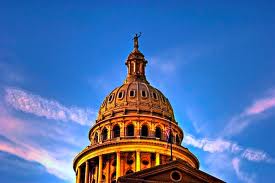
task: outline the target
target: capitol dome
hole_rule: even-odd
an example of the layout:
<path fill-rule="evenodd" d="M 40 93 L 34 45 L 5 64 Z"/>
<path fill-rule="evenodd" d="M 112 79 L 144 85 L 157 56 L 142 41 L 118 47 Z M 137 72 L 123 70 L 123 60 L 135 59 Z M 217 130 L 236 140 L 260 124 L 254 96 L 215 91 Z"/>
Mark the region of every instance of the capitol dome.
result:
<path fill-rule="evenodd" d="M 99 110 L 97 121 L 117 116 L 126 115 L 136 115 L 138 114 L 156 116 L 164 118 L 175 122 L 173 110 L 171 105 L 168 99 L 164 96 L 162 92 L 150 85 L 146 79 L 145 72 L 145 67 L 147 62 L 144 58 L 143 54 L 135 48 L 130 54 L 127 59 L 126 64 L 128 68 L 128 74 L 124 84 L 119 87 L 115 88 L 112 92 L 108 94 L 102 103 Z"/>
<path fill-rule="evenodd" d="M 181 145 L 184 138 L 184 132 L 179 126 L 175 119 L 173 109 L 169 101 L 162 92 L 150 85 L 146 78 L 145 69 L 147 62 L 138 48 L 138 34 L 134 38 L 134 49 L 129 55 L 125 63 L 127 67 L 127 76 L 123 84 L 112 91 L 106 96 L 101 105 L 99 110 L 97 119 L 90 128 L 88 136 L 90 144 L 79 153 L 74 159 L 73 166 L 76 173 L 76 179 L 77 183 L 116 183 L 119 177 L 160 165 L 166 164 L 173 160 L 179 160 L 183 162 L 194 170 L 199 168 L 199 160 L 189 150 Z"/>

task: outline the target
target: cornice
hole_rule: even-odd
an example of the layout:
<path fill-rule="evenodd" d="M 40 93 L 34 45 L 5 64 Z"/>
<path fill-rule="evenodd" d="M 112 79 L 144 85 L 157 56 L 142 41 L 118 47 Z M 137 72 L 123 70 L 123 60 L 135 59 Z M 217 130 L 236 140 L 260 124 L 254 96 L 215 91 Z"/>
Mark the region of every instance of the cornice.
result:
<path fill-rule="evenodd" d="M 115 141 L 107 141 L 100 144 L 97 144 L 92 146 L 88 146 L 84 149 L 74 158 L 73 164 L 74 170 L 76 167 L 76 165 L 79 160 L 87 155 L 92 152 L 102 149 L 110 147 L 117 147 L 125 145 L 150 145 L 153 149 L 155 145 L 156 146 L 169 150 L 166 148 L 168 144 L 162 141 L 151 140 L 147 139 L 141 139 L 143 138 L 139 139 L 126 139 Z M 187 157 L 191 159 L 194 164 L 195 164 L 196 168 L 199 168 L 199 161 L 195 155 L 190 152 L 187 148 L 174 144 L 173 145 L 173 150 L 178 152 Z M 123 148 L 119 151 L 122 151 L 123 153 Z"/>

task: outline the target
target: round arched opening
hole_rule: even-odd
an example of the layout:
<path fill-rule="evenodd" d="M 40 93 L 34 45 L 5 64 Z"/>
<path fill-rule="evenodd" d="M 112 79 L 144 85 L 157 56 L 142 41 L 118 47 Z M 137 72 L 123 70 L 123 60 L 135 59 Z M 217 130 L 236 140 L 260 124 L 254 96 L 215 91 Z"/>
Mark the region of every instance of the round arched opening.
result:
<path fill-rule="evenodd" d="M 98 143 L 98 133 L 95 133 L 94 137 L 93 141 L 94 139 L 94 143 Z"/>
<path fill-rule="evenodd" d="M 131 124 L 127 126 L 126 133 L 127 136 L 134 136 L 134 126 L 135 125 Z"/>
<path fill-rule="evenodd" d="M 102 132 L 102 139 L 103 141 L 107 140 L 108 135 L 108 131 L 107 128 L 104 128 Z"/>
<path fill-rule="evenodd" d="M 113 129 L 113 137 L 115 138 L 120 137 L 120 126 L 119 125 L 115 125 Z"/>
<path fill-rule="evenodd" d="M 161 128 L 160 127 L 156 127 L 155 136 L 156 138 L 160 138 L 161 140 Z"/>
<path fill-rule="evenodd" d="M 141 136 L 146 137 L 148 136 L 148 127 L 145 125 L 143 125 L 141 129 Z"/>
<path fill-rule="evenodd" d="M 180 140 L 178 135 L 176 135 L 176 144 L 180 145 Z"/>

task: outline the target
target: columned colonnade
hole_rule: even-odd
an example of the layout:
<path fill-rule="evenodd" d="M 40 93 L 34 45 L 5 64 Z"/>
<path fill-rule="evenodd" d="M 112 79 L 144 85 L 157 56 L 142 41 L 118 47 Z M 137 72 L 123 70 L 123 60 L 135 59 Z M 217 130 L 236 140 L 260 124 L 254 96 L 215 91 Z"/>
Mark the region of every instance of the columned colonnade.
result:
<path fill-rule="evenodd" d="M 85 183 L 93 183 L 91 182 L 90 181 L 90 169 L 91 171 L 93 167 L 90 167 L 89 161 L 86 161 L 85 164 L 85 176 L 81 174 L 84 172 L 80 170 L 82 166 L 80 166 L 78 167 L 76 173 L 76 183 L 83 183 L 82 177 L 85 177 L 84 182 Z M 102 179 L 102 175 L 103 155 L 99 155 L 98 158 L 98 176 L 96 181 L 97 183 L 101 183 L 103 181 Z M 122 176 L 121 173 L 121 164 L 120 166 L 121 155 L 120 151 L 117 151 L 116 154 L 116 179 L 117 181 L 118 177 Z M 140 151 L 136 151 L 136 159 L 135 157 L 136 163 L 136 171 L 140 171 L 141 167 L 141 162 Z M 156 157 L 156 161 L 155 165 L 151 165 L 154 166 L 160 165 L 160 153 L 157 152 L 155 153 Z M 109 180 L 109 176 L 107 176 L 105 182 L 110 182 Z"/>

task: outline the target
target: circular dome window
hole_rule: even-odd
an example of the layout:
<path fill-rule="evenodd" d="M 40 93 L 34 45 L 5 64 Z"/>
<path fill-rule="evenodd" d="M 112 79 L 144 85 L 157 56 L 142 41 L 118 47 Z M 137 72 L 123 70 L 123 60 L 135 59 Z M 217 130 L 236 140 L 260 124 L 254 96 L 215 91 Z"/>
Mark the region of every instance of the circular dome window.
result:
<path fill-rule="evenodd" d="M 178 171 L 172 171 L 170 175 L 171 180 L 175 182 L 178 182 L 182 180 L 182 174 Z"/>

